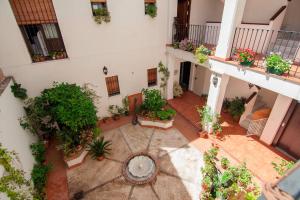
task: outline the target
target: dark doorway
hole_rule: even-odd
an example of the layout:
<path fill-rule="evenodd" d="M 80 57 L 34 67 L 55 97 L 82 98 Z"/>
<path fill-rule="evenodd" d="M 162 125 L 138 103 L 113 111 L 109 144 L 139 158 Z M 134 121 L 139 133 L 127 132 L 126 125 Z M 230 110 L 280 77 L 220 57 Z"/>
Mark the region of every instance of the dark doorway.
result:
<path fill-rule="evenodd" d="M 300 159 L 300 105 L 297 101 L 293 101 L 288 112 L 287 113 L 282 123 L 282 125 L 278 132 L 277 136 L 275 138 L 274 142 L 276 146 L 284 151 L 296 159 Z"/>
<path fill-rule="evenodd" d="M 188 37 L 188 30 L 189 26 L 190 16 L 191 0 L 178 0 L 177 15 L 176 20 L 175 22 L 177 27 L 177 31 L 176 36 L 177 34 L 177 40 L 180 41 Z"/>
<path fill-rule="evenodd" d="M 190 73 L 191 67 L 191 62 L 182 62 L 180 68 L 180 81 L 179 79 L 180 84 L 184 91 L 187 91 L 189 88 Z"/>

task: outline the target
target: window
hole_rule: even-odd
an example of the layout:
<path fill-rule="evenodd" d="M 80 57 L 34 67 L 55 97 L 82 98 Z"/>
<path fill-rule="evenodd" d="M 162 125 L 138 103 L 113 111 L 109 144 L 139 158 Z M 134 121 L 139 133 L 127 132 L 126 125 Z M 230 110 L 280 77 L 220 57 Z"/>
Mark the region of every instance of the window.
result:
<path fill-rule="evenodd" d="M 67 55 L 58 24 L 54 8 L 51 0 L 36 1 L 20 0 L 9 0 L 18 25 L 20 29 L 30 54 L 33 62 L 39 62 L 49 60 L 60 59 L 67 58 Z"/>
<path fill-rule="evenodd" d="M 147 70 L 148 78 L 148 87 L 154 86 L 157 85 L 157 68 L 151 68 L 153 69 L 149 69 Z"/>
<path fill-rule="evenodd" d="M 114 76 L 110 77 L 106 77 L 106 84 L 108 95 L 108 96 L 112 96 L 120 94 L 120 90 L 119 85 L 118 76 Z"/>
<path fill-rule="evenodd" d="M 93 16 L 97 16 L 99 14 L 97 13 L 99 10 L 106 9 L 107 9 L 106 2 L 106 0 L 91 0 L 91 4 L 93 15 Z"/>

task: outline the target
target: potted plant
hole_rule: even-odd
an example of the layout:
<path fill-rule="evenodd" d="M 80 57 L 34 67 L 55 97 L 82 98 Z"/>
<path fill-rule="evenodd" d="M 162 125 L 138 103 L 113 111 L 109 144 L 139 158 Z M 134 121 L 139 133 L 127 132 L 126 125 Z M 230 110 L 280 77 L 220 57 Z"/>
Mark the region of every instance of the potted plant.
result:
<path fill-rule="evenodd" d="M 244 107 L 245 101 L 245 99 L 243 98 L 235 97 L 231 102 L 229 108 L 229 112 L 232 117 L 233 117 L 234 121 L 238 122 L 240 117 L 244 112 L 245 110 L 245 105 Z"/>
<path fill-rule="evenodd" d="M 174 82 L 173 91 L 173 95 L 176 99 L 176 97 L 181 97 L 183 93 L 183 92 L 182 88 L 178 82 Z"/>
<path fill-rule="evenodd" d="M 284 59 L 283 59 L 281 55 L 272 53 L 268 56 L 267 56 L 264 64 L 266 68 L 267 72 L 278 75 L 281 75 L 289 71 L 291 67 L 291 62 Z"/>
<path fill-rule="evenodd" d="M 211 55 L 211 50 L 210 50 L 203 45 L 201 45 L 201 46 L 197 48 L 195 52 L 195 56 L 199 63 L 201 63 L 201 64 L 207 61 L 208 60 L 208 56 Z"/>
<path fill-rule="evenodd" d="M 102 24 L 102 22 L 108 23 L 111 20 L 110 13 L 106 7 L 102 7 L 104 8 L 99 8 L 93 11 L 94 13 L 94 19 L 97 24 Z"/>
<path fill-rule="evenodd" d="M 33 62 L 41 62 L 46 60 L 46 57 L 40 54 L 36 54 L 32 56 Z"/>
<path fill-rule="evenodd" d="M 195 45 L 191 41 L 187 39 L 184 39 L 180 41 L 179 46 L 178 44 L 179 49 L 190 52 L 193 52 L 195 49 Z"/>
<path fill-rule="evenodd" d="M 91 155 L 93 159 L 98 159 L 96 160 L 100 161 L 104 159 L 106 155 L 110 154 L 111 149 L 110 146 L 112 145 L 111 141 L 105 141 L 103 136 L 100 138 L 95 140 L 90 144 L 88 146 L 88 150 Z"/>
<path fill-rule="evenodd" d="M 155 3 L 148 3 L 146 4 L 145 5 L 145 14 L 150 16 L 151 18 L 155 18 L 157 15 L 157 7 Z"/>
<path fill-rule="evenodd" d="M 213 134 L 214 135 L 218 137 L 218 135 L 219 137 L 222 131 L 222 128 L 220 123 L 219 120 L 220 119 L 219 114 L 217 117 L 216 115 L 216 120 L 213 124 L 212 126 Z"/>
<path fill-rule="evenodd" d="M 206 191 L 210 191 L 212 185 L 212 181 L 210 177 L 209 176 L 205 176 L 202 181 L 202 184 L 201 185 L 203 190 Z"/>
<path fill-rule="evenodd" d="M 238 61 L 240 65 L 245 66 L 252 66 L 254 62 L 255 55 L 255 51 L 254 53 L 251 49 L 236 49 L 235 54 L 235 56 Z"/>
<path fill-rule="evenodd" d="M 213 121 L 213 117 L 212 112 L 210 107 L 206 105 L 207 106 L 204 106 L 200 108 L 201 107 L 196 107 L 198 114 L 199 112 L 201 127 L 202 125 L 202 130 L 206 131 L 210 131 L 211 130 L 211 126 Z"/>
<path fill-rule="evenodd" d="M 229 158 L 222 157 L 221 160 L 221 166 L 223 169 L 227 169 L 230 163 L 228 159 Z"/>

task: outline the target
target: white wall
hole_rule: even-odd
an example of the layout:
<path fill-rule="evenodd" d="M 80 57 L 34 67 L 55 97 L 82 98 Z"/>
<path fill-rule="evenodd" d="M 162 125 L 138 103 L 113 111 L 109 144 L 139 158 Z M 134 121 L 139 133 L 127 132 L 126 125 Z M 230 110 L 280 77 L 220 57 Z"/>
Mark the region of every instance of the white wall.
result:
<path fill-rule="evenodd" d="M 109 104 L 119 104 L 124 96 L 139 92 L 143 88 L 147 87 L 147 68 L 156 67 L 159 61 L 166 62 L 165 51 L 165 44 L 167 43 L 168 31 L 168 19 L 175 16 L 167 16 L 176 13 L 169 10 L 168 5 L 176 1 L 157 0 L 158 13 L 157 17 L 153 19 L 144 14 L 144 1 L 138 0 L 111 0 L 107 1 L 109 10 L 111 14 L 111 23 L 105 24 L 97 25 L 92 18 L 90 0 L 73 1 L 71 0 L 53 0 L 56 13 L 63 38 L 69 58 L 64 60 L 51 61 L 32 64 L 26 47 L 17 25 L 8 1 L 0 1 L 0 26 L 6 28 L 0 31 L 0 64 L 3 70 L 6 75 L 12 75 L 27 89 L 30 96 L 38 95 L 41 90 L 50 86 L 53 81 L 65 81 L 78 84 L 91 83 L 96 91 L 101 97 L 99 108 L 99 116 L 107 115 L 106 111 Z M 108 76 L 117 75 L 119 76 L 121 95 L 110 97 L 107 96 L 105 81 L 105 77 L 102 71 L 103 66 L 107 66 L 108 70 Z M 176 9 L 175 5 L 170 7 Z"/>
<path fill-rule="evenodd" d="M 250 88 L 249 87 L 248 82 L 244 81 L 241 80 L 233 77 L 230 77 L 227 87 L 225 95 L 225 98 L 229 98 L 242 97 L 248 98 L 253 92 L 254 91 Z"/>
<path fill-rule="evenodd" d="M 220 0 L 192 0 L 191 3 L 190 23 L 190 24 L 203 25 L 208 21 L 221 21 L 222 17 L 222 13 L 224 5 Z"/>
<path fill-rule="evenodd" d="M 283 6 L 287 4 L 287 0 L 247 0 L 246 5 L 244 12 L 243 18 L 243 22 L 252 23 L 269 23 L 271 17 Z"/>
<path fill-rule="evenodd" d="M 292 0 L 288 5 L 287 10 L 283 23 L 282 28 L 286 30 L 295 31 L 296 31 L 300 32 L 300 14 L 299 10 L 300 6 L 300 1 L 298 0 Z"/>
<path fill-rule="evenodd" d="M 262 99 L 261 99 L 265 104 L 266 102 L 266 106 L 270 108 L 273 108 L 275 102 L 278 95 L 278 94 L 272 91 L 262 88 L 261 89 L 258 94 L 260 96 L 261 96 Z"/>
<path fill-rule="evenodd" d="M 23 130 L 19 124 L 19 120 L 18 119 L 24 116 L 23 103 L 21 100 L 15 98 L 11 92 L 10 86 L 12 85 L 12 80 L 0 97 L 0 143 L 6 148 L 10 151 L 15 151 L 20 159 L 20 166 L 26 173 L 27 177 L 29 177 L 32 168 L 34 163 L 34 160 L 29 146 L 36 141 L 33 135 L 27 131 Z"/>

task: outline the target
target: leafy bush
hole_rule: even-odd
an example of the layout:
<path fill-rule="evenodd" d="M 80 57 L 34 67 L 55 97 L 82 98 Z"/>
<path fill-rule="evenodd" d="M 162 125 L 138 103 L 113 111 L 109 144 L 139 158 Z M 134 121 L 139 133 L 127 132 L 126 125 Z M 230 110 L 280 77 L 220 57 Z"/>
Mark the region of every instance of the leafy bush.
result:
<path fill-rule="evenodd" d="M 190 52 L 193 52 L 195 49 L 195 45 L 192 43 L 194 42 L 192 42 L 187 39 L 184 39 L 180 41 L 179 46 L 178 44 L 179 49 Z"/>
<path fill-rule="evenodd" d="M 231 162 L 227 159 L 229 158 L 222 157 L 221 160 L 221 165 L 224 169 L 228 168 L 228 167 L 230 163 Z"/>
<path fill-rule="evenodd" d="M 211 55 L 211 50 L 210 50 L 203 45 L 202 45 L 196 49 L 195 54 L 196 57 L 199 63 L 203 63 L 207 61 L 208 60 L 208 56 Z"/>
<path fill-rule="evenodd" d="M 238 60 L 241 65 L 250 66 L 253 64 L 255 55 L 255 51 L 254 53 L 251 49 L 236 49 L 235 54 L 236 59 Z"/>
<path fill-rule="evenodd" d="M 21 87 L 21 84 L 15 83 L 11 86 L 11 91 L 17 99 L 18 98 L 22 100 L 24 100 L 28 97 L 27 95 L 27 91 L 26 89 Z"/>
<path fill-rule="evenodd" d="M 35 188 L 40 195 L 44 194 L 44 189 L 47 179 L 47 175 L 51 168 L 50 165 L 44 165 L 36 164 L 36 166 L 35 164 L 31 173 L 31 177 Z"/>
<path fill-rule="evenodd" d="M 103 135 L 101 138 L 93 141 L 93 143 L 89 144 L 88 149 L 93 159 L 96 159 L 101 156 L 106 156 L 104 155 L 110 154 L 110 146 L 112 145 L 111 141 L 105 141 Z"/>
<path fill-rule="evenodd" d="M 176 115 L 176 111 L 172 109 L 167 109 L 165 110 L 157 111 L 156 113 L 157 117 L 161 120 L 169 120 Z"/>
<path fill-rule="evenodd" d="M 30 145 L 31 150 L 36 162 L 39 164 L 42 164 L 45 160 L 45 156 L 46 150 L 44 144 L 42 142 L 38 142 Z"/>
<path fill-rule="evenodd" d="M 265 63 L 267 70 L 267 72 L 279 75 L 283 75 L 281 74 L 285 73 L 290 70 L 291 66 L 291 62 L 288 61 L 284 59 L 278 54 L 272 54 L 268 56 L 267 55 Z"/>
<path fill-rule="evenodd" d="M 107 8 L 99 8 L 93 11 L 95 16 L 94 17 L 95 22 L 98 24 L 102 24 L 102 22 L 106 22 L 106 23 L 110 22 L 111 19 L 109 11 L 108 12 Z"/>
<path fill-rule="evenodd" d="M 155 3 L 147 3 L 145 6 L 145 14 L 149 15 L 151 18 L 155 18 L 157 15 L 157 7 Z"/>
<path fill-rule="evenodd" d="M 144 96 L 144 100 L 142 104 L 142 109 L 149 112 L 156 112 L 162 110 L 162 108 L 166 105 L 166 101 L 162 98 L 160 91 L 156 89 L 148 90 L 150 89 L 143 89 L 142 92 Z"/>
<path fill-rule="evenodd" d="M 295 164 L 293 161 L 287 161 L 283 159 L 281 159 L 280 162 L 274 162 L 270 163 L 274 166 L 273 167 L 277 173 L 281 176 L 283 176 L 288 170 L 292 168 Z"/>
<path fill-rule="evenodd" d="M 230 103 L 229 109 L 229 113 L 233 116 L 233 118 L 237 120 L 244 112 L 245 110 L 245 105 L 244 107 L 245 101 L 245 99 L 243 98 L 235 97 Z"/>

